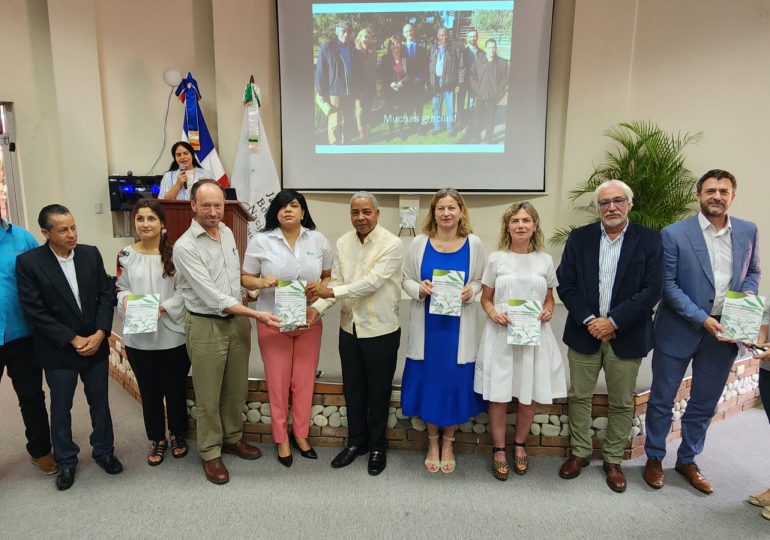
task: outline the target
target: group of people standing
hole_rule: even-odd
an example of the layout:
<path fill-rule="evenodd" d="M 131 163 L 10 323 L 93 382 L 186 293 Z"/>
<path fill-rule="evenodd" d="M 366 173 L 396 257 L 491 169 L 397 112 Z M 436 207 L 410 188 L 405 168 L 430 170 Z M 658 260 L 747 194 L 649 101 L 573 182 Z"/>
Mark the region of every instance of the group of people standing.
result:
<path fill-rule="evenodd" d="M 112 426 L 107 397 L 107 356 L 114 301 L 122 313 L 126 296 L 158 293 L 160 300 L 158 332 L 125 337 L 126 353 L 138 380 L 150 449 L 146 463 L 159 466 L 169 447 L 175 459 L 187 455 L 184 383 L 191 365 L 196 398 L 197 446 L 207 480 L 220 484 L 230 480 L 221 453 L 256 460 L 262 452 L 242 439 L 242 408 L 246 397 L 251 318 L 255 319 L 267 384 L 278 461 L 290 468 L 293 447 L 310 460 L 318 457 L 308 440 L 313 387 L 319 356 L 323 314 L 340 301 L 339 349 L 349 430 L 347 445 L 332 461 L 332 468 L 344 467 L 368 453 L 368 474 L 378 475 L 386 468 L 388 410 L 400 339 L 399 306 L 402 290 L 411 299 L 407 360 L 402 379 L 403 413 L 426 421 L 428 444 L 423 466 L 429 473 L 452 473 L 457 465 L 453 449 L 456 427 L 488 409 L 493 443 L 491 472 L 499 481 L 528 471 L 526 442 L 537 406 L 568 397 L 571 454 L 558 471 L 561 478 L 574 479 L 591 460 L 591 400 L 600 370 L 605 372 L 609 405 L 607 434 L 601 449 L 608 487 L 619 493 L 628 485 L 620 464 L 631 427 L 637 372 L 644 356 L 654 347 L 652 388 L 647 412 L 645 481 L 655 489 L 664 486 L 663 460 L 675 394 L 689 364 L 692 368 L 691 398 L 682 419 L 682 438 L 675 468 L 701 493 L 714 490 L 695 462 L 739 346 L 721 336 L 720 313 L 728 290 L 757 294 L 760 275 L 756 225 L 727 215 L 738 185 L 729 171 L 711 170 L 697 181 L 698 213 L 657 233 L 628 219 L 634 192 L 620 180 L 608 180 L 594 191 L 600 221 L 571 231 L 558 269 L 545 252 L 540 217 L 531 202 L 514 202 L 501 216 L 498 249 L 486 259 L 480 239 L 472 233 L 469 210 L 461 194 L 449 187 L 434 194 L 422 231 L 405 252 L 400 239 L 380 225 L 377 198 L 369 192 L 356 192 L 350 200 L 351 229 L 332 246 L 316 228 L 304 196 L 293 190 L 281 190 L 268 209 L 265 229 L 252 238 L 241 261 L 231 230 L 223 224 L 224 194 L 217 182 L 202 178 L 190 188 L 192 225 L 172 247 L 166 236 L 163 207 L 155 201 L 139 201 L 132 212 L 138 240 L 118 253 L 117 296 L 96 248 L 78 244 L 74 218 L 63 205 L 43 207 L 38 221 L 47 243 L 39 248 L 27 232 L 4 221 L 0 239 L 4 296 L 0 355 L 19 395 L 33 461 L 47 473 L 57 473 L 57 487 L 67 490 L 74 482 L 79 447 L 72 440 L 70 410 L 78 376 L 83 381 L 92 419 L 93 458 L 111 475 L 123 470 L 113 452 Z M 509 299 L 540 301 L 541 338 L 538 345 L 511 345 L 506 341 Z M 307 325 L 285 331 L 275 313 L 275 285 L 286 280 L 306 281 Z M 430 312 L 435 270 L 454 270 L 464 277 L 459 318 Z M 551 324 L 555 287 L 568 312 L 563 338 L 568 347 L 569 383 Z M 40 368 L 23 361 L 33 348 L 51 391 L 51 439 L 44 405 Z M 506 443 L 507 404 L 518 402 L 510 468 Z M 768 409 L 768 353 L 762 353 L 761 393 Z M 244 290 L 258 291 L 256 310 L 244 306 Z M 486 315 L 483 330 L 476 323 L 478 305 Z M 770 498 L 766 493 L 754 497 L 758 504 Z"/>
<path fill-rule="evenodd" d="M 493 142 L 496 108 L 508 89 L 508 62 L 497 55 L 497 40 L 488 38 L 483 49 L 478 44 L 478 30 L 470 29 L 466 34 L 466 46 L 459 45 L 449 38 L 449 29 L 441 27 L 437 30 L 435 43 L 428 46 L 416 41 L 415 26 L 410 23 L 404 24 L 401 35 L 388 36 L 385 41 L 385 52 L 378 58 L 378 41 L 370 28 L 361 29 L 354 40 L 352 24 L 348 21 L 338 21 L 334 38 L 320 45 L 315 70 L 316 103 L 327 118 L 327 135 L 329 144 L 367 143 L 371 128 L 381 124 L 387 125 L 390 137 L 396 132 L 403 138 L 420 131 L 425 124 L 433 127 L 431 134 L 436 135 L 443 131 L 451 135 L 462 126 L 468 136 L 468 142 L 480 142 L 482 130 L 487 143 Z M 383 102 L 382 117 L 375 118 L 372 111 L 379 79 Z M 424 106 L 429 100 L 432 104 L 432 116 L 424 115 Z"/>

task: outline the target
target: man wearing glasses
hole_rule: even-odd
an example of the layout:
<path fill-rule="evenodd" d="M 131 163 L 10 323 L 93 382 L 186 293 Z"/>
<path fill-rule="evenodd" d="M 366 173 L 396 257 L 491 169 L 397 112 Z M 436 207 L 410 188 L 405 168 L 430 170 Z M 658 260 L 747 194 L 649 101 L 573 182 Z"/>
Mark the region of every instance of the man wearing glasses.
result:
<path fill-rule="evenodd" d="M 663 266 L 661 237 L 658 233 L 628 220 L 628 213 L 633 205 L 633 192 L 623 181 L 610 180 L 599 185 L 595 192 L 595 202 L 601 221 L 575 229 L 569 235 L 557 273 L 559 283 L 557 290 L 568 311 L 563 340 L 567 346 L 571 380 L 568 395 L 571 456 L 561 467 L 559 474 L 564 479 L 574 479 L 590 462 L 593 450 L 590 432 L 592 421 L 592 399 L 600 369 L 604 370 L 609 405 L 608 424 L 602 449 L 604 468 L 609 488 L 618 493 L 626 490 L 626 480 L 620 465 L 623 459 L 625 445 L 632 426 L 634 402 L 633 398 L 639 366 L 653 345 L 652 309 L 661 298 L 663 287 Z"/>

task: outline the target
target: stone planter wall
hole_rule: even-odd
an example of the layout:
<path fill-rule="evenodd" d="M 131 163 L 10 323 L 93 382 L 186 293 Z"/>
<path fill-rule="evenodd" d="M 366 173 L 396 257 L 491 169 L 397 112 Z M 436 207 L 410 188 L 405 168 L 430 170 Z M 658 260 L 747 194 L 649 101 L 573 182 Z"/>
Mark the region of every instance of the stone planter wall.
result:
<path fill-rule="evenodd" d="M 343 446 L 347 435 L 347 413 L 341 384 L 317 382 L 315 386 L 311 412 L 310 443 L 316 446 Z M 529 455 L 566 456 L 569 448 L 569 434 L 566 399 L 559 399 L 553 405 L 539 405 L 527 442 Z M 736 361 L 720 400 L 713 422 L 721 421 L 759 404 L 758 379 L 759 361 L 749 358 Z M 387 436 L 392 449 L 424 450 L 427 446 L 427 431 L 421 419 L 404 416 L 400 407 L 400 387 L 394 387 L 391 397 Z M 249 379 L 248 393 L 243 412 L 245 437 L 254 442 L 272 443 L 270 410 L 265 380 Z M 493 446 L 488 427 L 489 418 L 485 412 L 467 423 L 460 426 L 456 436 L 455 450 L 460 453 L 488 454 Z M 120 338 L 113 336 L 111 340 L 110 373 L 136 400 L 140 398 L 135 378 L 126 359 Z M 644 454 L 644 426 L 649 390 L 636 395 L 634 418 L 625 452 L 625 459 L 636 458 Z M 606 394 L 595 394 L 592 401 L 594 457 L 600 458 L 603 439 L 606 432 L 608 408 Z M 687 378 L 681 384 L 674 406 L 674 419 L 668 441 L 680 439 L 681 416 L 686 408 L 689 397 L 691 380 Z M 188 378 L 187 387 L 191 437 L 195 429 L 195 401 L 192 380 Z M 507 443 L 513 443 L 513 427 L 516 421 L 516 402 L 509 405 Z"/>

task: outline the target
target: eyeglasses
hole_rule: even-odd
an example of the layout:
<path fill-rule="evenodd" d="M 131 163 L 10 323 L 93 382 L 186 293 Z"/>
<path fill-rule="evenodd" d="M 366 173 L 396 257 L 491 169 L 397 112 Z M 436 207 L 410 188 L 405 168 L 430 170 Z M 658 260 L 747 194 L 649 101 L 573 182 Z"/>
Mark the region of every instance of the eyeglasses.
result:
<path fill-rule="evenodd" d="M 628 199 L 625 197 L 617 197 L 610 199 L 604 199 L 597 201 L 598 206 L 602 208 L 606 208 L 612 205 L 617 207 L 622 205 L 626 203 Z"/>

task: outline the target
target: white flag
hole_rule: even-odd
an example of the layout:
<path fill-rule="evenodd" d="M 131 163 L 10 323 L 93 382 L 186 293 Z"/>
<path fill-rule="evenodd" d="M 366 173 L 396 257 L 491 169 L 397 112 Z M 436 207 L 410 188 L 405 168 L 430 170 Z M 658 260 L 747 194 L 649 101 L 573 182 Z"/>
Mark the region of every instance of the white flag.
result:
<path fill-rule="evenodd" d="M 247 205 L 255 220 L 249 224 L 249 238 L 265 226 L 265 214 L 271 202 L 280 189 L 280 182 L 259 111 L 260 103 L 254 83 L 248 83 L 244 95 L 244 114 L 239 141 L 231 176 L 231 186 L 235 188 L 240 201 Z"/>

